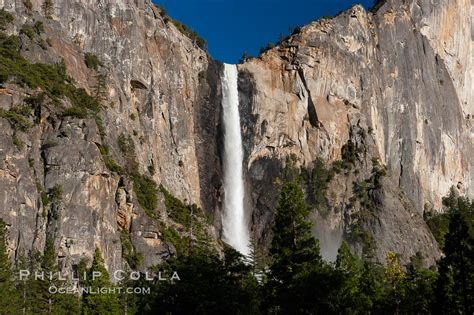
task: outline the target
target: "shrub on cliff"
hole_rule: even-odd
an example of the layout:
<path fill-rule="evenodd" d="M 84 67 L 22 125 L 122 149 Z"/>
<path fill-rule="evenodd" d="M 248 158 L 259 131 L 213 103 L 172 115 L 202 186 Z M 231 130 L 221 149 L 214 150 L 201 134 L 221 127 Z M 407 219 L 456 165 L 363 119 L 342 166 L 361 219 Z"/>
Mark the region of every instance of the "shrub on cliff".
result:
<path fill-rule="evenodd" d="M 87 67 L 89 68 L 97 71 L 99 68 L 99 67 L 103 66 L 99 59 L 95 54 L 89 52 L 85 54 L 85 62 Z"/>
<path fill-rule="evenodd" d="M 83 297 L 83 307 L 82 305 L 83 314 L 120 314 L 119 303 L 117 296 L 113 293 L 101 293 L 103 294 L 86 293 Z M 90 288 L 96 292 L 102 288 L 111 288 L 112 286 L 109 274 L 104 265 L 104 261 L 101 254 L 100 250 L 96 248 L 91 268 L 88 271 L 87 276 L 86 287 Z M 93 278 L 94 272 L 99 272 L 100 276 Z"/>
<path fill-rule="evenodd" d="M 60 105 L 61 98 L 68 98 L 74 107 L 81 108 L 91 113 L 97 113 L 100 109 L 100 102 L 96 99 L 90 96 L 84 89 L 75 87 L 71 79 L 67 74 L 64 62 L 59 62 L 53 65 L 38 63 L 32 63 L 25 59 L 20 53 L 20 39 L 16 36 L 8 36 L 0 32 L 0 83 L 4 83 L 8 81 L 34 89 L 40 88 L 49 99 L 56 105 Z"/>
<path fill-rule="evenodd" d="M 5 30 L 8 24 L 12 23 L 14 20 L 14 18 L 12 14 L 4 10 L 4 8 L 3 7 L 0 11 L 0 30 Z"/>
<path fill-rule="evenodd" d="M 207 50 L 207 41 L 200 36 L 196 32 L 186 25 L 181 22 L 177 20 L 173 20 L 172 22 L 179 31 L 183 34 L 189 38 L 199 47 L 204 50 Z"/>
<path fill-rule="evenodd" d="M 6 225 L 4 221 L 0 218 L 0 314 L 14 314 L 19 312 L 18 305 L 20 296 L 15 288 L 12 276 L 10 259 L 9 259 L 7 251 L 7 234 Z"/>
<path fill-rule="evenodd" d="M 54 5 L 52 0 L 44 0 L 43 4 L 42 5 L 43 14 L 44 14 L 46 18 L 51 19 L 54 12 Z"/>

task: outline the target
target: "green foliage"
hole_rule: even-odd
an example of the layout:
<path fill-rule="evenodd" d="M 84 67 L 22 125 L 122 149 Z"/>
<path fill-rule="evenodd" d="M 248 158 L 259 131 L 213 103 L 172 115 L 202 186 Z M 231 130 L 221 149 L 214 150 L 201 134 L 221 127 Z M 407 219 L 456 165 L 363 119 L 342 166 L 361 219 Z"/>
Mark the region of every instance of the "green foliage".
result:
<path fill-rule="evenodd" d="M 189 38 L 199 47 L 204 50 L 207 50 L 207 43 L 205 39 L 204 39 L 198 34 L 193 30 L 186 25 L 181 22 L 177 20 L 172 20 L 172 22 L 179 31 L 183 34 Z"/>
<path fill-rule="evenodd" d="M 27 36 L 30 40 L 34 40 L 36 33 L 34 29 L 30 26 L 26 24 L 25 25 L 24 24 L 20 30 L 20 34 L 23 34 Z"/>
<path fill-rule="evenodd" d="M 297 181 L 299 182 L 304 179 L 304 174 L 301 174 L 301 170 L 297 165 L 298 161 L 298 157 L 294 154 L 292 154 L 286 158 L 286 161 L 285 166 L 283 170 L 283 179 L 286 181 Z"/>
<path fill-rule="evenodd" d="M 95 120 L 102 142 L 105 142 L 106 133 L 105 128 L 102 117 L 98 114 L 96 115 L 95 116 Z"/>
<path fill-rule="evenodd" d="M 359 199 L 362 207 L 369 212 L 373 213 L 379 208 L 380 204 L 379 200 L 376 196 L 376 194 L 382 187 L 382 177 L 386 176 L 386 171 L 385 167 L 381 166 L 377 159 L 372 160 L 373 165 L 371 177 L 359 183 L 354 183 L 353 191 L 355 196 Z"/>
<path fill-rule="evenodd" d="M 133 139 L 130 135 L 126 135 L 122 133 L 119 136 L 117 140 L 117 144 L 125 160 L 125 168 L 128 173 L 138 173 L 138 165 L 136 157 L 135 147 Z"/>
<path fill-rule="evenodd" d="M 27 10 L 30 11 L 34 8 L 33 7 L 31 0 L 24 0 L 23 3 Z"/>
<path fill-rule="evenodd" d="M 95 294 L 85 293 L 82 300 L 82 311 L 84 315 L 95 314 L 99 315 L 102 314 L 120 314 L 119 303 L 117 295 L 110 293 Z M 100 290 L 100 288 L 111 288 L 110 277 L 108 272 L 104 265 L 104 262 L 100 250 L 96 248 L 91 268 L 88 270 L 87 279 L 85 283 L 86 286 L 91 288 L 96 291 Z M 100 273 L 100 276 L 93 278 L 93 272 Z"/>
<path fill-rule="evenodd" d="M 332 180 L 333 176 L 333 170 L 326 168 L 325 162 L 321 158 L 317 158 L 314 162 L 313 168 L 311 174 L 311 182 L 312 192 L 314 197 L 315 205 L 319 212 L 324 215 L 328 212 L 327 203 L 325 195 L 328 188 L 328 183 Z"/>
<path fill-rule="evenodd" d="M 445 238 L 449 230 L 449 224 L 452 212 L 456 211 L 460 213 L 464 221 L 468 223 L 470 234 L 474 236 L 474 214 L 472 210 L 469 210 L 469 199 L 458 197 L 453 188 L 451 188 L 449 195 L 443 199 L 443 204 L 446 209 L 444 212 L 436 212 L 432 210 L 426 209 L 425 210 L 423 217 L 433 235 L 441 248 L 444 248 L 445 244 Z"/>
<path fill-rule="evenodd" d="M 171 227 L 166 227 L 162 224 L 161 233 L 162 231 L 162 236 L 164 241 L 170 243 L 175 247 L 178 257 L 187 256 L 189 255 L 189 252 L 191 240 L 187 236 L 183 235 L 176 230 L 175 228 Z"/>
<path fill-rule="evenodd" d="M 120 134 L 117 140 L 117 144 L 119 148 L 124 156 L 133 155 L 135 154 L 134 147 L 133 139 L 129 136 L 128 137 L 126 136 L 122 133 L 123 134 Z"/>
<path fill-rule="evenodd" d="M 11 81 L 22 86 L 26 86 L 32 89 L 41 89 L 46 97 L 47 96 L 52 100 L 53 104 L 59 105 L 62 98 L 67 98 L 71 101 L 72 107 L 77 109 L 81 108 L 85 111 L 93 113 L 98 113 L 101 107 L 99 101 L 88 95 L 84 89 L 75 87 L 71 79 L 66 73 L 66 68 L 64 62 L 60 62 L 54 65 L 43 64 L 39 63 L 31 63 L 21 56 L 19 51 L 20 47 L 20 41 L 18 37 L 14 36 L 10 36 L 0 33 L 0 83 Z"/>
<path fill-rule="evenodd" d="M 61 113 L 62 118 L 63 117 L 70 117 L 80 119 L 84 119 L 88 117 L 88 113 L 87 109 L 80 107 L 71 107 L 66 109 Z"/>
<path fill-rule="evenodd" d="M 124 229 L 121 233 L 122 255 L 132 270 L 137 270 L 141 264 L 143 260 L 143 255 L 140 253 L 136 252 L 130 239 L 130 234 L 126 231 Z"/>
<path fill-rule="evenodd" d="M 349 240 L 362 246 L 362 250 L 364 259 L 369 260 L 373 258 L 376 248 L 376 244 L 374 238 L 372 234 L 365 226 L 365 222 L 372 214 L 366 210 L 362 210 L 353 214 L 352 218 L 354 221 L 350 228 L 350 232 L 348 236 Z"/>
<path fill-rule="evenodd" d="M 151 176 L 155 175 L 156 171 L 154 166 L 155 165 L 151 164 L 147 167 L 149 173 L 151 174 L 149 175 L 153 175 Z"/>
<path fill-rule="evenodd" d="M 176 222 L 181 224 L 186 227 L 189 227 L 191 220 L 191 214 L 198 215 L 202 210 L 198 208 L 195 204 L 191 205 L 187 205 L 177 198 L 172 195 L 167 191 L 163 185 L 160 185 L 159 190 L 164 195 L 165 201 L 165 205 L 169 216 Z"/>
<path fill-rule="evenodd" d="M 44 25 L 42 21 L 36 21 L 33 27 L 33 28 L 38 36 L 39 35 L 42 33 L 44 33 Z"/>
<path fill-rule="evenodd" d="M 407 314 L 431 314 L 431 307 L 434 302 L 434 285 L 437 277 L 437 273 L 429 269 L 415 268 L 409 268 L 406 277 L 404 284 L 404 296 L 399 305 L 400 313 Z"/>
<path fill-rule="evenodd" d="M 251 56 L 247 51 L 244 51 L 239 61 L 239 63 L 243 63 L 253 58 L 252 54 Z"/>
<path fill-rule="evenodd" d="M 37 252 L 32 253 L 26 257 L 21 256 L 16 267 L 16 271 L 21 270 L 27 270 L 31 272 L 31 276 L 27 279 L 19 280 L 16 281 L 16 288 L 21 294 L 21 300 L 19 306 L 22 310 L 22 313 L 31 314 L 79 314 L 79 301 L 77 297 L 71 294 L 53 294 L 48 290 L 53 287 L 57 288 L 71 286 L 71 282 L 58 278 L 59 267 L 57 263 L 57 256 L 52 239 L 48 238 L 45 246 L 43 255 Z M 44 278 L 34 278 L 34 273 L 45 274 Z"/>
<path fill-rule="evenodd" d="M 104 161 L 107 168 L 111 171 L 119 174 L 123 174 L 124 172 L 123 168 L 111 157 L 110 156 L 106 156 Z"/>
<path fill-rule="evenodd" d="M 275 46 L 276 45 L 272 42 L 270 42 L 264 47 L 260 47 L 259 52 L 259 54 L 262 54 L 267 51 L 274 48 Z"/>
<path fill-rule="evenodd" d="M 118 137 L 117 144 L 126 162 L 125 170 L 133 181 L 133 187 L 139 203 L 147 214 L 147 215 L 155 219 L 156 215 L 154 211 L 157 205 L 157 200 L 158 188 L 156 182 L 148 176 L 141 174 L 138 170 L 138 164 L 136 160 L 136 154 L 133 140 L 131 136 L 125 136 L 123 133 Z M 112 162 L 111 168 L 117 168 Z M 108 163 L 106 159 L 106 164 Z"/>
<path fill-rule="evenodd" d="M 273 230 L 273 237 L 269 251 L 272 262 L 270 269 L 268 285 L 268 301 L 269 306 L 279 313 L 299 312 L 303 313 L 312 312 L 314 305 L 319 305 L 320 299 L 316 298 L 315 304 L 307 305 L 308 293 L 313 298 L 313 294 L 319 294 L 318 290 L 312 286 L 313 281 L 319 281 L 328 270 L 326 269 L 319 252 L 319 245 L 312 235 L 311 230 L 312 224 L 307 218 L 310 212 L 305 200 L 304 195 L 297 181 L 284 182 L 275 215 Z"/>
<path fill-rule="evenodd" d="M 449 231 L 446 236 L 445 255 L 439 263 L 440 276 L 433 270 L 423 269 L 423 256 L 419 253 L 412 258 L 409 266 L 402 266 L 396 253 L 388 252 L 385 265 L 356 257 L 344 241 L 339 249 L 335 264 L 326 264 L 320 257 L 317 243 L 311 235 L 310 224 L 307 220 L 308 210 L 298 182 L 292 181 L 283 185 L 275 219 L 274 236 L 271 245 L 269 261 L 258 252 L 254 243 L 250 260 L 229 247 L 224 247 L 223 256 L 206 249 L 190 250 L 190 238 L 173 228 L 161 228 L 164 239 L 173 239 L 179 254 L 156 266 L 153 271 L 162 273 L 162 277 L 170 279 L 174 270 L 180 279 L 163 281 L 123 282 L 121 286 L 151 287 L 151 295 L 84 294 L 82 301 L 82 314 L 117 314 L 121 313 L 142 314 L 353 314 L 472 314 L 472 303 L 474 279 L 472 261 L 474 244 L 470 229 L 473 222 L 467 221 L 473 210 L 473 202 L 465 198 L 453 196 L 444 199 L 450 215 Z M 16 281 L 12 278 L 5 243 L 0 241 L 0 313 L 5 314 L 79 314 L 79 296 L 50 294 L 47 289 L 52 285 L 58 286 L 65 283 L 54 277 L 41 280 Z M 48 238 L 43 255 L 32 253 L 27 260 L 20 259 L 16 268 L 34 271 L 53 272 L 58 270 L 57 257 L 52 240 Z M 80 285 L 90 287 L 94 290 L 112 287 L 99 250 L 95 251 L 93 263 L 86 280 L 80 280 Z M 134 253 L 127 232 L 122 232 L 122 245 L 126 253 Z M 75 270 L 80 274 L 86 269 L 86 261 L 81 261 Z M 5 238 L 5 224 L 0 219 L 0 240 Z M 102 273 L 100 277 L 92 279 L 93 271 Z M 257 260 L 263 261 L 262 269 L 254 264 Z"/>
<path fill-rule="evenodd" d="M 344 162 L 341 160 L 337 160 L 333 162 L 331 166 L 332 171 L 336 174 L 339 174 L 345 167 Z"/>
<path fill-rule="evenodd" d="M 364 264 L 357 256 L 353 255 L 347 243 L 343 242 L 338 250 L 338 254 L 335 266 L 336 279 L 340 282 L 337 292 L 333 297 L 335 309 L 339 313 L 346 314 L 369 313 L 374 303 L 374 295 L 369 293 L 364 286 L 370 284 L 364 276 L 369 270 L 366 270 Z M 372 289 L 374 289 L 376 285 L 373 281 L 372 284 Z"/>
<path fill-rule="evenodd" d="M 184 255 L 189 255 L 191 252 L 214 251 L 214 246 L 211 241 L 205 226 L 211 224 L 211 220 L 206 215 L 203 210 L 194 204 L 187 204 L 170 194 L 163 185 L 160 185 L 159 190 L 163 194 L 165 201 L 165 205 L 168 215 L 173 221 L 182 225 L 182 229 L 180 234 L 173 226 L 167 227 L 162 224 L 162 232 L 164 240 L 174 245 L 179 256 Z"/>
<path fill-rule="evenodd" d="M 43 207 L 46 208 L 49 204 L 50 200 L 49 199 L 48 193 L 44 191 L 41 191 L 41 198 Z"/>
<path fill-rule="evenodd" d="M 433 310 L 441 313 L 460 314 L 472 314 L 474 311 L 474 262 L 472 258 L 474 255 L 474 233 L 473 229 L 474 221 L 474 203 L 466 198 L 455 196 L 453 190 L 450 195 L 442 201 L 448 207 L 449 219 L 449 230 L 445 237 L 445 243 L 443 248 L 444 256 L 439 263 L 439 276 L 437 280 L 435 289 L 436 301 Z"/>
<path fill-rule="evenodd" d="M 19 149 L 21 149 L 23 147 L 23 143 L 15 134 L 13 137 L 13 144 Z"/>
<path fill-rule="evenodd" d="M 301 31 L 301 27 L 299 26 L 293 26 L 295 27 L 290 26 L 289 29 L 289 33 L 292 35 L 296 35 L 300 33 Z"/>
<path fill-rule="evenodd" d="M 467 224 L 469 236 L 474 237 L 474 206 L 473 201 L 466 197 L 460 197 L 455 191 L 453 186 L 448 195 L 442 199 L 443 206 L 447 208 L 447 212 L 450 216 L 450 220 L 453 215 L 459 214 L 461 216 L 461 220 Z"/>
<path fill-rule="evenodd" d="M 445 236 L 448 232 L 449 228 L 449 213 L 435 213 L 431 211 L 426 211 L 423 215 L 424 219 L 428 226 L 431 232 L 435 238 L 440 248 L 444 247 L 445 240 Z"/>
<path fill-rule="evenodd" d="M 106 145 L 98 145 L 99 150 L 104 159 L 104 162 L 106 166 L 110 171 L 121 175 L 125 174 L 125 170 L 113 159 L 110 155 L 109 147 Z M 101 136 L 102 142 L 105 142 L 105 131 L 101 120 L 100 117 L 96 116 L 96 122 Z"/>
<path fill-rule="evenodd" d="M 12 276 L 10 259 L 9 259 L 7 251 L 7 231 L 5 222 L 0 218 L 0 314 L 14 314 L 19 312 L 18 305 L 20 297 L 17 290 L 15 290 L 14 283 Z"/>
<path fill-rule="evenodd" d="M 6 9 L 2 8 L 0 11 L 0 30 L 5 30 L 7 26 L 13 22 L 14 20 L 14 16 L 10 13 L 4 10 Z"/>
<path fill-rule="evenodd" d="M 203 254 L 197 254 L 169 260 L 165 265 L 161 266 L 159 270 L 176 271 L 181 280 L 171 281 L 156 281 L 152 289 L 152 295 L 140 301 L 139 314 L 259 314 L 258 283 L 251 275 L 250 269 L 243 261 L 243 257 L 233 249 L 226 248 L 222 259 L 215 255 Z"/>
<path fill-rule="evenodd" d="M 100 67 L 104 66 L 103 65 L 99 59 L 95 54 L 89 52 L 85 54 L 85 63 L 88 68 L 93 70 L 98 71 Z"/>
<path fill-rule="evenodd" d="M 27 117 L 23 111 L 22 113 L 21 108 L 17 107 L 10 110 L 8 110 L 0 109 L 0 116 L 8 121 L 13 129 L 22 131 L 26 131 L 33 126 L 33 124 L 30 120 L 28 116 Z"/>
<path fill-rule="evenodd" d="M 123 174 L 124 172 L 123 168 L 111 157 L 111 156 L 108 155 L 104 156 L 104 162 L 107 168 L 112 172 L 118 173 L 119 174 Z"/>
<path fill-rule="evenodd" d="M 254 277 L 261 277 L 265 275 L 265 269 L 268 263 L 268 260 L 264 252 L 263 248 L 259 247 L 257 241 L 252 237 L 248 246 L 249 250 L 249 254 L 246 258 L 247 265 L 251 267 L 251 272 Z"/>
<path fill-rule="evenodd" d="M 43 14 L 49 19 L 51 19 L 54 12 L 54 5 L 52 0 L 44 0 L 43 4 L 42 5 Z"/>
<path fill-rule="evenodd" d="M 50 188 L 49 196 L 49 200 L 54 203 L 56 203 L 62 200 L 63 189 L 62 188 L 59 184 L 56 184 L 51 190 Z"/>
<path fill-rule="evenodd" d="M 352 140 L 349 139 L 347 143 L 342 147 L 342 158 L 345 167 L 350 169 L 352 164 L 353 165 L 354 165 L 356 161 L 357 157 L 357 150 L 355 145 Z"/>
<path fill-rule="evenodd" d="M 130 175 L 133 181 L 133 187 L 139 203 L 146 212 L 148 216 L 152 217 L 156 217 L 155 211 L 157 204 L 157 196 L 158 190 L 156 182 L 147 176 L 138 173 L 138 172 L 134 172 Z"/>
<path fill-rule="evenodd" d="M 162 4 L 158 4 L 157 6 L 160 12 L 160 16 L 164 18 L 165 18 L 169 15 L 167 15 L 167 11 L 164 5 L 165 4 L 160 3 Z"/>

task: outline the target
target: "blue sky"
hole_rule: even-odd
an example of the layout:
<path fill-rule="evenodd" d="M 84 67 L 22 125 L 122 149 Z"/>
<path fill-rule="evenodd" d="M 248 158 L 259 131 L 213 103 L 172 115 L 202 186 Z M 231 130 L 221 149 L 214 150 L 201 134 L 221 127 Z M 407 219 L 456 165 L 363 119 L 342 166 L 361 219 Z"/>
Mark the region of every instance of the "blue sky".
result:
<path fill-rule="evenodd" d="M 170 16 L 183 22 L 199 33 L 208 43 L 209 52 L 215 59 L 229 63 L 237 63 L 245 50 L 253 55 L 257 55 L 260 47 L 265 46 L 269 41 L 277 42 L 280 33 L 287 34 L 289 27 L 306 24 L 322 16 L 332 16 L 356 3 L 362 3 L 366 8 L 372 6 L 373 0 L 238 0 L 152 0 L 157 4 L 163 4 Z"/>

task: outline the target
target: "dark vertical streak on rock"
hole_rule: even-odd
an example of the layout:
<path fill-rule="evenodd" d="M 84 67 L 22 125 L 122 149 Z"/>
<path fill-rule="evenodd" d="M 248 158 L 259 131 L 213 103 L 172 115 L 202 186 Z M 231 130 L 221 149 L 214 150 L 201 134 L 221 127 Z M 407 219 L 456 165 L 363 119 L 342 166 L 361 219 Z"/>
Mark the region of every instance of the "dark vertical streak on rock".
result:
<path fill-rule="evenodd" d="M 222 182 L 221 160 L 219 150 L 219 145 L 221 134 L 220 128 L 221 104 L 222 97 L 220 83 L 220 75 L 222 64 L 217 61 L 211 60 L 208 67 L 207 72 L 200 75 L 200 84 L 198 100 L 196 103 L 194 112 L 195 126 L 195 134 L 199 174 L 201 202 L 205 210 L 213 214 L 216 222 L 220 222 L 218 214 L 220 207 L 220 193 Z"/>

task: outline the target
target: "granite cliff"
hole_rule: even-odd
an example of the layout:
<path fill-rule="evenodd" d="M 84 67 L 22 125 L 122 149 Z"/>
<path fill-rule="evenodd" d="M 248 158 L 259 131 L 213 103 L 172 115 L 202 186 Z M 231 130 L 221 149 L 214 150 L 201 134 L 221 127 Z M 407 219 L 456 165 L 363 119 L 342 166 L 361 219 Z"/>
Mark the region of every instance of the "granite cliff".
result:
<path fill-rule="evenodd" d="M 110 271 L 132 263 L 128 256 L 139 253 L 143 258 L 135 268 L 144 269 L 180 251 L 181 236 L 196 239 L 175 209 L 197 209 L 197 222 L 208 239 L 219 247 L 222 193 L 221 148 L 221 64 L 210 57 L 183 29 L 147 0 L 89 1 L 0 0 L 0 5 L 15 18 L 3 31 L 19 38 L 21 54 L 29 64 L 62 64 L 70 80 L 68 89 L 81 88 L 101 104 L 99 109 L 82 112 L 69 96 L 54 98 L 54 92 L 43 94 L 41 86 L 27 85 L 9 76 L 0 89 L 1 128 L 0 151 L 0 216 L 9 225 L 9 246 L 15 258 L 31 250 L 43 251 L 48 238 L 53 239 L 63 268 L 72 268 L 83 257 L 92 257 L 95 247 L 100 247 Z M 318 20 L 302 28 L 270 50 L 239 65 L 239 85 L 249 218 L 254 236 L 263 245 L 268 244 L 278 189 L 287 168 L 300 169 L 307 185 L 308 202 L 314 206 L 315 231 L 325 256 L 331 259 L 341 239 L 345 239 L 361 254 L 372 245 L 379 260 L 389 251 L 399 252 L 405 261 L 420 251 L 430 264 L 440 255 L 437 245 L 422 218 L 423 211 L 441 210 L 441 199 L 453 185 L 461 193 L 473 196 L 473 120 L 473 45 L 471 30 L 471 5 L 468 0 L 411 1 L 389 0 L 374 13 L 356 6 L 334 18 Z M 22 116 L 27 128 L 18 128 L 12 116 L 33 103 L 34 112 Z M 315 190 L 313 183 L 323 170 L 331 174 L 323 188 Z"/>

